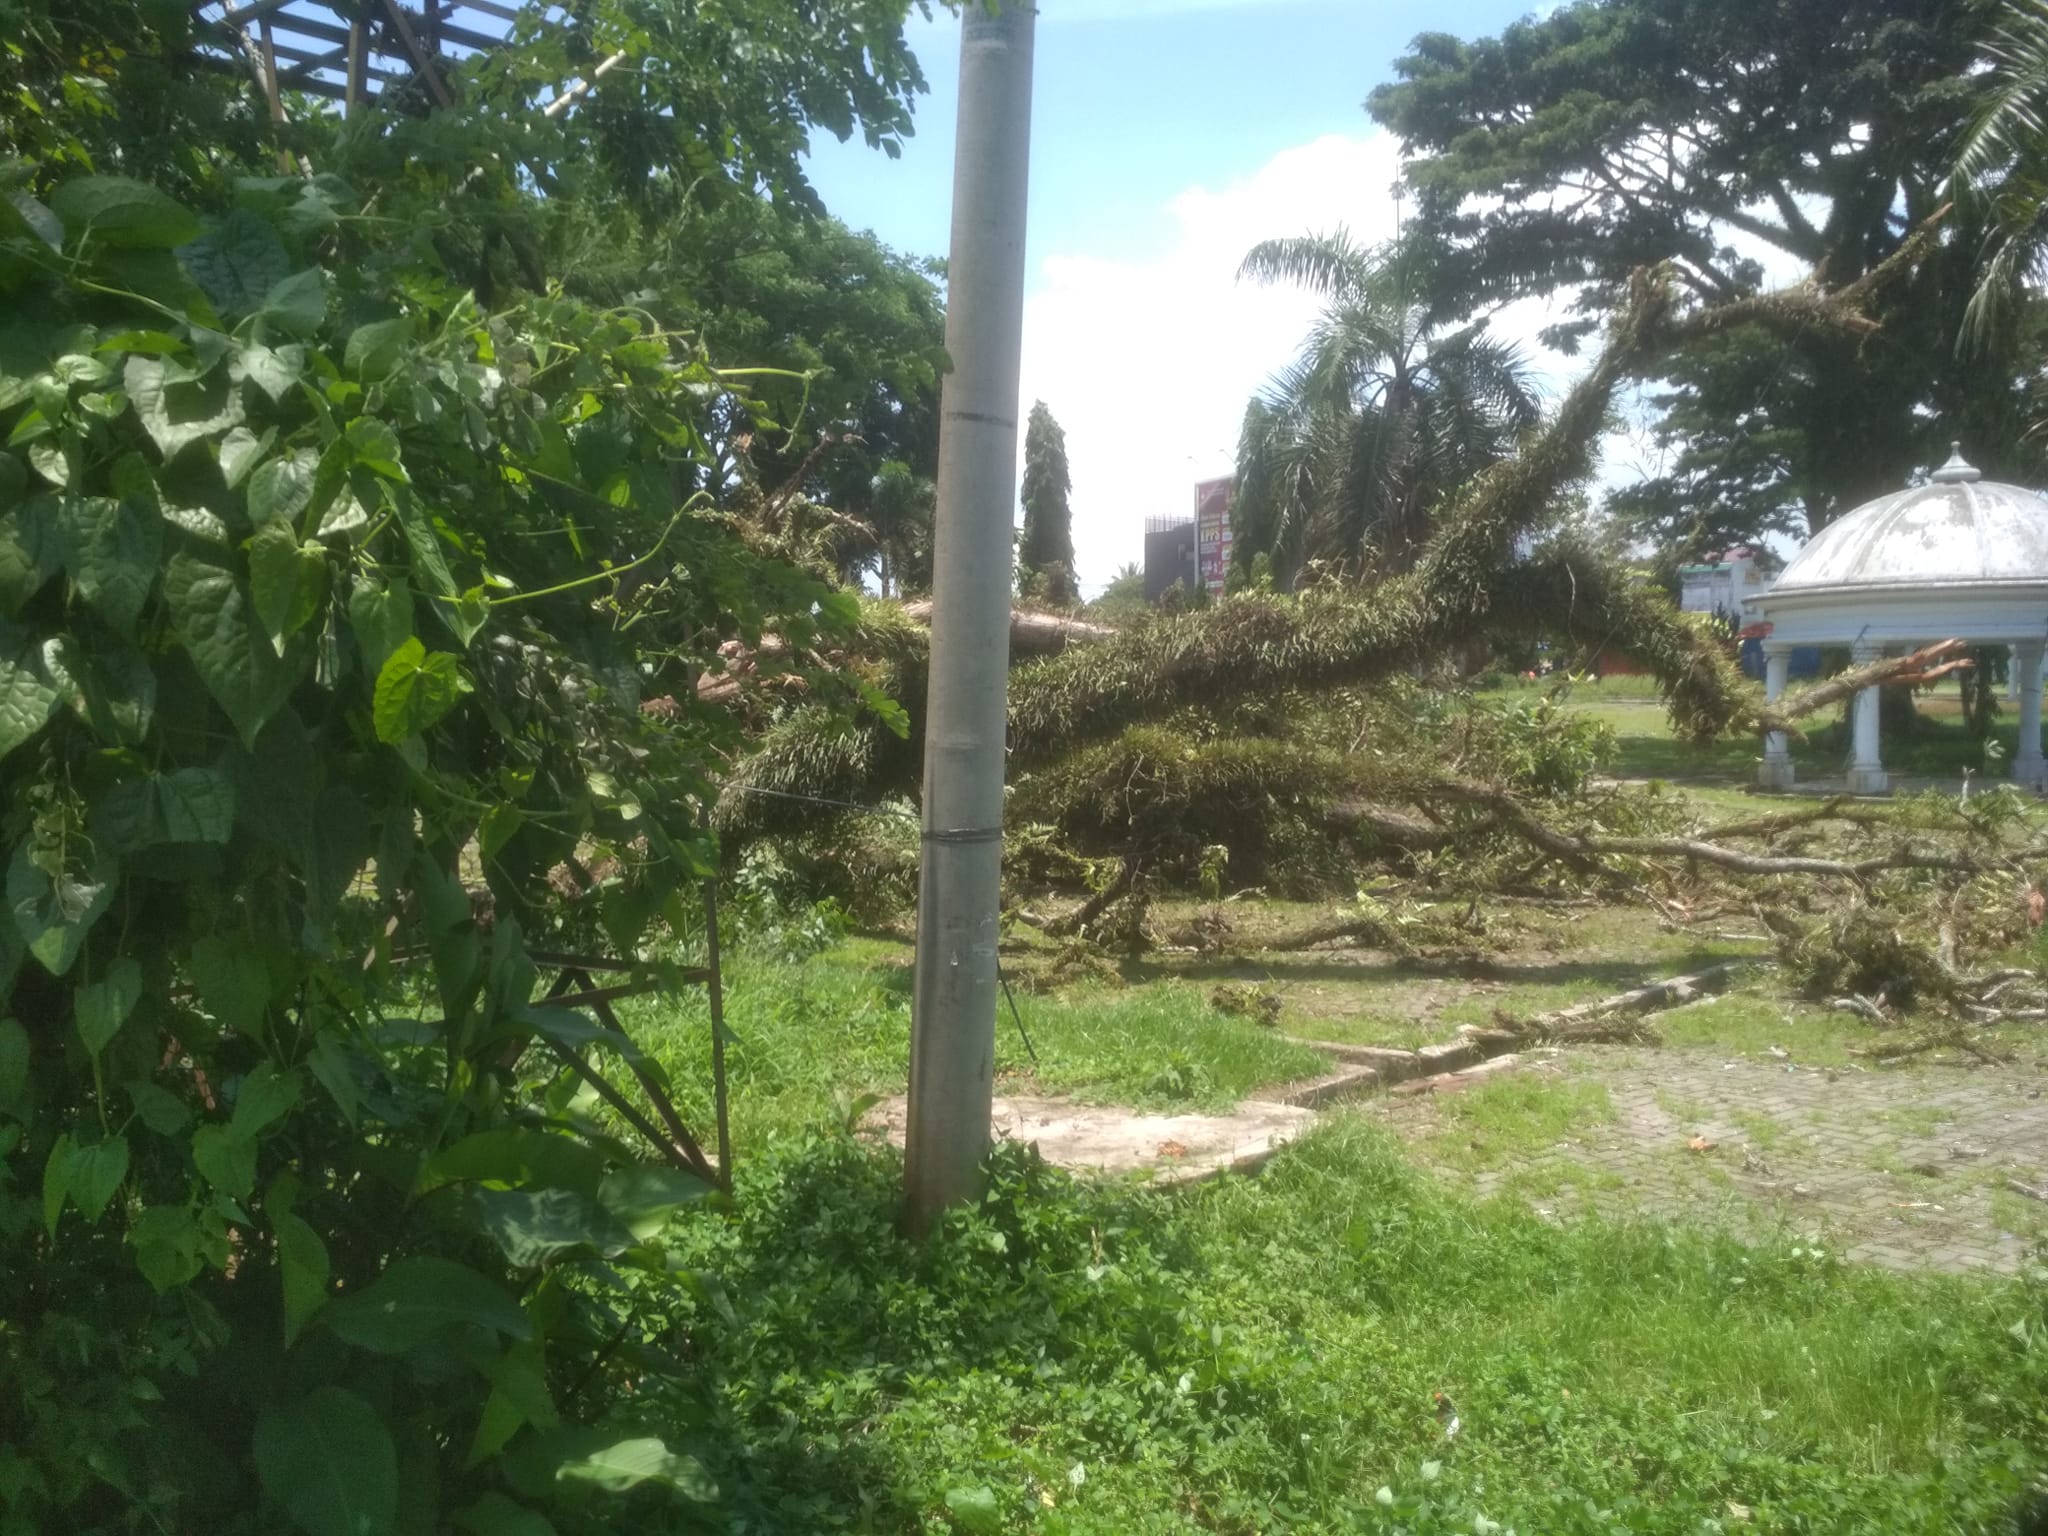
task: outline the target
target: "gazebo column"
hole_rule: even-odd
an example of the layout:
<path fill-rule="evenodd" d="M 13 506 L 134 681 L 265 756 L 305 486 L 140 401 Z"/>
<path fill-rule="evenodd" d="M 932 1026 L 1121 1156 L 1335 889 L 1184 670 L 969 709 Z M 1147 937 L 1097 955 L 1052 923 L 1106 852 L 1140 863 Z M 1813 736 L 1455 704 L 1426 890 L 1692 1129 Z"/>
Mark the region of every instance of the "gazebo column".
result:
<path fill-rule="evenodd" d="M 1847 775 L 1847 789 L 1854 794 L 1880 794 L 1888 790 L 1888 777 L 1882 765 L 1880 746 L 1880 700 L 1878 687 L 1872 686 L 1860 690 L 1855 697 L 1853 709 L 1853 756 Z M 1870 642 L 1859 642 L 1852 647 L 1852 664 L 1857 667 L 1867 666 L 1882 658 L 1883 646 Z"/>
<path fill-rule="evenodd" d="M 1770 731 L 1765 735 L 1763 760 L 1759 772 L 1759 786 L 1770 789 L 1791 789 L 1795 781 L 1793 765 L 1789 755 L 1788 738 L 1784 731 Z M 1766 703 L 1775 702 L 1784 694 L 1788 683 L 1791 646 L 1789 642 L 1767 641 L 1763 648 L 1766 663 L 1765 678 Z"/>
<path fill-rule="evenodd" d="M 2037 791 L 2048 787 L 2048 760 L 2044 760 L 2041 733 L 2044 641 L 2038 638 L 2015 643 L 2013 649 L 2012 665 L 2019 687 L 2019 727 L 2017 747 L 2011 770 L 2014 782 Z"/>

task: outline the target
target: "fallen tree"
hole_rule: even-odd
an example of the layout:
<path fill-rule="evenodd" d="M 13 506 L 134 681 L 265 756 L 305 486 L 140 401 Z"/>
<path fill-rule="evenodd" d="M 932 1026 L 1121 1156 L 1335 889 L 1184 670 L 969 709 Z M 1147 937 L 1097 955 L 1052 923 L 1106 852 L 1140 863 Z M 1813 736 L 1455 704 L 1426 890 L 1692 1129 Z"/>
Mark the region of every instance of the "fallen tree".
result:
<path fill-rule="evenodd" d="M 1754 323 L 1859 336 L 1872 326 L 1860 307 L 1872 291 L 1922 260 L 1931 242 L 1931 224 L 1858 283 L 1830 292 L 1817 281 L 1705 310 L 1679 311 L 1666 268 L 1639 272 L 1596 360 L 1516 455 L 1485 472 L 1444 515 L 1412 571 L 1363 592 L 1325 591 L 1294 598 L 1247 594 L 1186 615 L 1163 617 L 1015 669 L 1010 680 L 1009 737 L 1013 769 L 1027 768 L 1184 707 L 1285 690 L 1367 684 L 1427 662 L 1474 636 L 1544 634 L 1617 645 L 1644 662 L 1658 678 L 1679 730 L 1696 741 L 1744 728 L 1783 728 L 1854 687 L 1928 674 L 1947 657 L 1893 658 L 1767 707 L 1713 632 L 1677 613 L 1666 597 L 1584 550 L 1556 543 L 1524 558 L 1520 550 L 1594 468 L 1595 446 L 1618 386 L 1682 347 L 1736 325 Z M 722 831 L 740 837 L 801 826 L 802 811 L 749 788 L 867 800 L 912 789 L 921 755 L 914 720 L 908 737 L 892 745 L 872 723 L 847 729 L 798 711 L 735 768 L 719 814 Z M 914 705 L 924 692 L 921 659 L 903 656 L 889 690 Z"/>

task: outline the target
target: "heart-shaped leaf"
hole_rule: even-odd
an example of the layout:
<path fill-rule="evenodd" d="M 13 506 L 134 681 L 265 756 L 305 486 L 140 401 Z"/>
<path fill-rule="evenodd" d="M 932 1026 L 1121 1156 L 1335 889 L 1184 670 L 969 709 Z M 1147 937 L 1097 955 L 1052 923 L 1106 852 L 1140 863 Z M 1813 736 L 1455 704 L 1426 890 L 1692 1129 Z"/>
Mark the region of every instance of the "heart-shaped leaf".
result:
<path fill-rule="evenodd" d="M 325 1386 L 288 1408 L 267 1413 L 257 1422 L 253 1445 L 256 1468 L 265 1493 L 283 1509 L 306 1536 L 391 1536 L 396 1526 L 398 1491 L 396 1454 L 388 1430 L 366 1402 L 343 1388 Z"/>

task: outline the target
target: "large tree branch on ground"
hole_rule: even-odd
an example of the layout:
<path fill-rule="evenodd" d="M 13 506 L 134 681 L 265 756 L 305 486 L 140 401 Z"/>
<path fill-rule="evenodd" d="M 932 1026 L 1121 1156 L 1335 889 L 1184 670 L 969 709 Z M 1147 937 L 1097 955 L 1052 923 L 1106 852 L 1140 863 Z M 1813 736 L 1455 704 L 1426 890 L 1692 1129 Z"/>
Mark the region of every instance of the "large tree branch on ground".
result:
<path fill-rule="evenodd" d="M 698 700 L 708 703 L 730 703 L 754 687 L 771 686 L 801 674 L 788 664 L 797 659 L 784 636 L 772 632 L 763 635 L 758 645 L 750 649 L 732 642 L 725 672 L 700 676 L 696 686 Z M 1068 616 L 1016 608 L 1011 613 L 1010 652 L 1013 659 L 1057 655 L 1071 645 L 1113 639 L 1117 630 Z M 929 599 L 900 604 L 899 613 L 922 631 L 928 629 L 932 608 Z M 872 617 L 878 605 L 870 604 L 867 610 Z"/>
<path fill-rule="evenodd" d="M 1918 686 L 1975 666 L 1973 661 L 1961 654 L 1966 648 L 1963 641 L 1953 639 L 1935 643 L 1903 656 L 1884 659 L 1838 674 L 1833 678 L 1755 709 L 1754 720 L 1761 729 L 1794 732 L 1793 722 L 1853 695 L 1870 686 Z"/>
<path fill-rule="evenodd" d="M 1889 853 L 1854 862 L 1809 857 L 1754 854 L 1694 838 L 1573 834 L 1548 825 L 1505 788 L 1458 780 L 1437 779 L 1419 796 L 1480 806 L 1492 813 L 1498 825 L 1555 857 L 1578 863 L 1610 856 L 1681 858 L 1751 876 L 1801 875 L 1861 882 L 1888 870 L 1921 869 L 1975 874 L 2010 861 L 1921 849 L 1903 843 Z"/>
<path fill-rule="evenodd" d="M 1562 633 L 1591 653 L 1618 646 L 1655 676 L 1664 692 L 1675 731 L 1684 739 L 1703 743 L 1735 730 L 1783 730 L 1797 735 L 1797 721 L 1869 686 L 1920 684 L 1969 664 L 1956 658 L 1962 643 L 1947 640 L 1902 657 L 1885 658 L 1766 704 L 1758 688 L 1742 676 L 1721 636 L 1695 616 L 1683 614 L 1643 579 L 1568 543 L 1538 549 L 1505 579 L 1486 627 L 1495 635 L 1521 638 Z"/>

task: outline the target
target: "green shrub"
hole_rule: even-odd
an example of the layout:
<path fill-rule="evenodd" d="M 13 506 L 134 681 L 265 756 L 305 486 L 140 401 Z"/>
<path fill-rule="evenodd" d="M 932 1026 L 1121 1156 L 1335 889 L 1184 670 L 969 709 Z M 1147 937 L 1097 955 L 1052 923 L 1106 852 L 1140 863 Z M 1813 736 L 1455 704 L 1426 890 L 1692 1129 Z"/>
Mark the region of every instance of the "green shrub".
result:
<path fill-rule="evenodd" d="M 642 691 L 674 690 L 742 623 L 809 642 L 854 618 L 852 600 L 752 553 L 688 491 L 704 452 L 695 418 L 724 386 L 695 347 L 648 318 L 545 295 L 488 314 L 412 246 L 391 247 L 336 177 L 243 181 L 233 206 L 205 220 L 138 182 L 87 176 L 0 207 L 0 622 L 0 843 L 7 865 L 0 965 L 0 1531 L 350 1531 L 530 1529 L 544 1507 L 560 1532 L 610 1527 L 622 1489 L 635 1522 L 679 1523 L 711 1496 L 709 1481 L 629 1389 L 677 1369 L 649 1305 L 680 1282 L 656 1236 L 665 1214 L 706 1194 L 704 1181 L 617 1135 L 623 1127 L 549 1048 L 619 1068 L 629 1050 L 576 1012 L 535 1009 L 536 948 L 595 947 L 636 956 L 712 852 L 692 810 L 717 762 L 715 734 L 641 711 Z"/>

